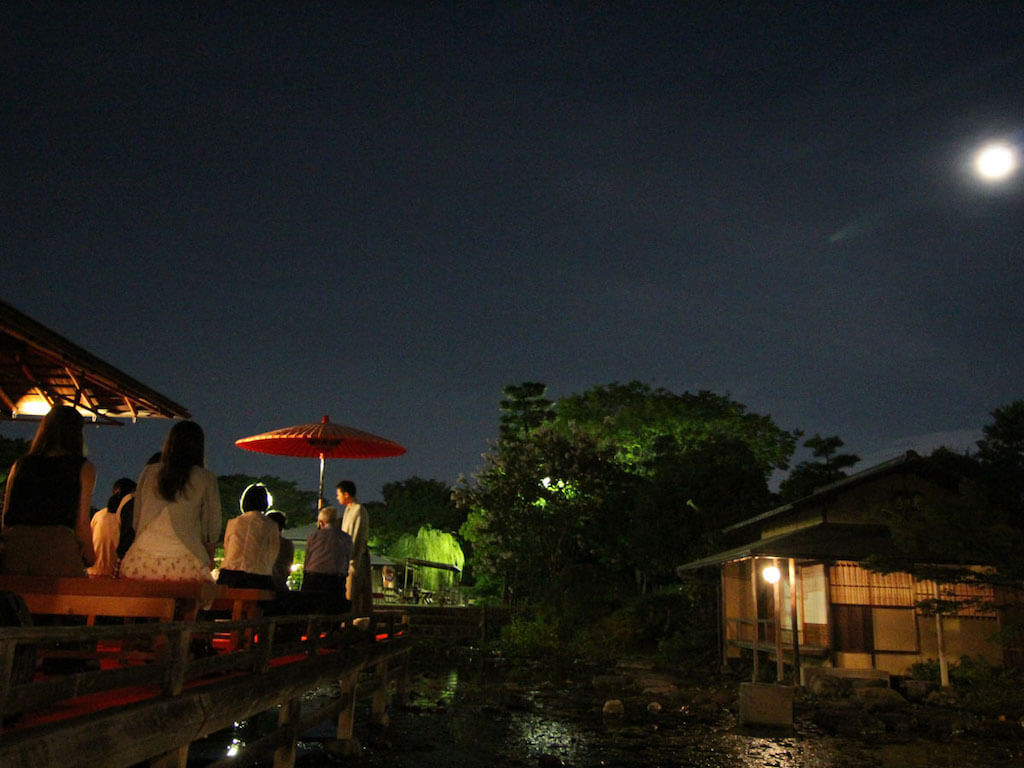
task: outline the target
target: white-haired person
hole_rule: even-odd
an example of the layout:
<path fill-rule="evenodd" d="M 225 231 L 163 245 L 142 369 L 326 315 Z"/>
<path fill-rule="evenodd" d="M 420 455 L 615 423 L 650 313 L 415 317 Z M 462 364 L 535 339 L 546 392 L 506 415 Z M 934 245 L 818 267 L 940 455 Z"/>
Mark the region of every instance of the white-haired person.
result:
<path fill-rule="evenodd" d="M 306 553 L 301 591 L 322 596 L 323 609 L 341 612 L 347 610 L 350 604 L 345 595 L 352 545 L 352 538 L 340 528 L 337 510 L 329 506 L 321 509 L 318 514 L 317 527 L 307 538 Z"/>

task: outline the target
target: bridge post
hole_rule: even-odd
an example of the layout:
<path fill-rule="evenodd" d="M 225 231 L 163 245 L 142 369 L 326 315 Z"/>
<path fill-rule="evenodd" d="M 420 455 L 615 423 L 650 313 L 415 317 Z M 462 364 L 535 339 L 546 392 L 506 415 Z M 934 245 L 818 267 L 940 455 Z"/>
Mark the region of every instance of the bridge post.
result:
<path fill-rule="evenodd" d="M 290 699 L 282 704 L 279 713 L 279 727 L 285 739 L 285 743 L 274 751 L 273 760 L 273 768 L 294 768 L 296 756 L 296 748 L 301 712 L 301 699 Z"/>
<path fill-rule="evenodd" d="M 386 726 L 388 722 L 388 716 L 386 710 L 387 701 L 390 687 L 389 668 L 389 663 L 388 659 L 383 659 L 376 664 L 377 687 L 372 695 L 370 711 L 371 722 L 377 725 Z"/>
<path fill-rule="evenodd" d="M 341 699 L 338 716 L 336 736 L 337 740 L 348 740 L 353 737 L 355 716 L 356 691 L 360 669 L 357 668 L 348 672 L 340 678 L 339 683 L 341 694 Z"/>
<path fill-rule="evenodd" d="M 152 759 L 149 764 L 150 768 L 186 768 L 189 745 L 185 744 L 164 754 Z"/>

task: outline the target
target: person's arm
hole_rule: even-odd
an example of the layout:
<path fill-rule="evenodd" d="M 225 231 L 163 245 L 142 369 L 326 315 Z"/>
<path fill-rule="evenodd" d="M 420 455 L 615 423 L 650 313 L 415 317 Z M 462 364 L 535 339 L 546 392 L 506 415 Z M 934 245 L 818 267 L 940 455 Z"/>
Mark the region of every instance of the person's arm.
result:
<path fill-rule="evenodd" d="M 135 533 L 134 524 L 134 494 L 128 494 L 122 502 L 120 509 L 120 523 L 119 540 L 117 550 L 117 555 L 119 559 L 124 557 L 134 540 Z"/>
<path fill-rule="evenodd" d="M 352 539 L 350 558 L 354 565 L 357 558 L 361 557 L 362 553 L 367 550 L 368 528 L 368 516 L 364 507 L 360 503 L 358 512 L 355 517 L 353 528 L 351 535 Z"/>
<path fill-rule="evenodd" d="M 81 467 L 80 476 L 80 496 L 76 522 L 76 533 L 86 565 L 92 565 L 95 559 L 95 555 L 92 538 L 90 514 L 91 499 L 95 484 L 96 476 L 95 466 L 87 459 Z"/>
<path fill-rule="evenodd" d="M 217 478 L 211 472 L 210 481 L 206 485 L 201 512 L 204 540 L 211 562 L 213 561 L 217 542 L 220 536 L 221 520 L 221 508 Z"/>
<path fill-rule="evenodd" d="M 273 569 L 273 565 L 276 561 L 280 550 L 280 545 L 281 539 L 275 522 L 272 526 L 272 530 L 268 536 L 268 559 L 271 564 L 271 569 Z"/>
<path fill-rule="evenodd" d="M 6 519 L 13 482 L 18 466 L 17 460 L 11 467 L 5 483 L 5 489 L 2 508 L 2 516 L 0 516 L 0 520 L 5 521 Z"/>

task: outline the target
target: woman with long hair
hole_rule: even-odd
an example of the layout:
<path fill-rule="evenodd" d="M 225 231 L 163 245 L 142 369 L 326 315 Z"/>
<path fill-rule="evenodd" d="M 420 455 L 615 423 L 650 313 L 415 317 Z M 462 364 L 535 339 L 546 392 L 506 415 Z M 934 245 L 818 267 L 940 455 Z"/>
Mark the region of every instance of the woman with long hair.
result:
<path fill-rule="evenodd" d="M 221 528 L 221 509 L 216 475 L 204 467 L 205 441 L 202 429 L 193 421 L 175 423 L 166 438 L 159 463 L 147 465 L 139 477 L 135 498 L 136 537 L 120 566 L 120 578 L 181 581 L 197 580 L 212 581 L 212 557 Z"/>
<path fill-rule="evenodd" d="M 27 454 L 14 463 L 7 478 L 2 511 L 3 554 L 0 572 L 11 574 L 65 576 L 85 576 L 85 566 L 92 563 L 94 556 L 90 523 L 90 503 L 96 477 L 95 466 L 85 458 L 83 431 L 84 420 L 77 410 L 69 406 L 57 405 L 42 419 Z"/>

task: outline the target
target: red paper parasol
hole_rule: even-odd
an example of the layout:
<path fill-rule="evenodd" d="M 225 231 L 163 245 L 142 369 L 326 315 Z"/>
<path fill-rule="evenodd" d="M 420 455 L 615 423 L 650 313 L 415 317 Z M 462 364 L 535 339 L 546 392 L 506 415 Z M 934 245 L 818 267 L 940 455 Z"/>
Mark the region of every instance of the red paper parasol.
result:
<path fill-rule="evenodd" d="M 350 458 L 359 459 L 392 457 L 404 454 L 407 450 L 397 443 L 382 437 L 350 427 L 330 422 L 326 414 L 320 423 L 304 424 L 283 428 L 237 440 L 235 444 L 244 449 L 274 455 L 320 458 L 320 469 L 318 498 L 323 499 L 324 459 L 329 458 Z"/>

